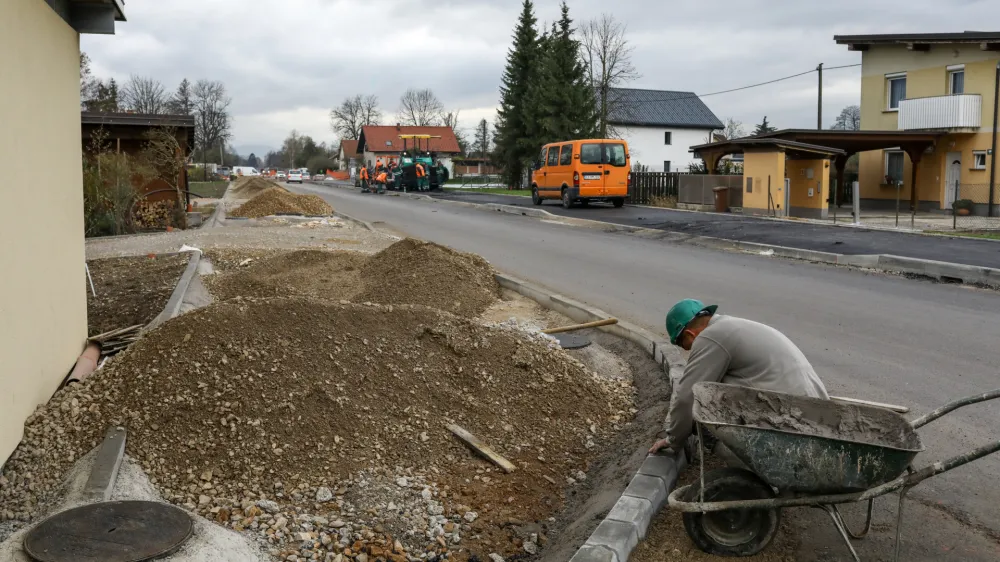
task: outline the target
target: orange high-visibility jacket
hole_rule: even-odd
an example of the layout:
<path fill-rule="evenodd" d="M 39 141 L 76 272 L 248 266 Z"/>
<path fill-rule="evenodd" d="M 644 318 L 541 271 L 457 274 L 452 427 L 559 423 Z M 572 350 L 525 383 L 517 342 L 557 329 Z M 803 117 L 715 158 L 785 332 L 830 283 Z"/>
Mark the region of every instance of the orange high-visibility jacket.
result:
<path fill-rule="evenodd" d="M 383 183 L 386 181 L 387 175 L 384 171 L 376 176 L 376 181 L 379 182 Z"/>
<path fill-rule="evenodd" d="M 362 167 L 360 173 L 360 178 L 363 179 L 367 179 L 369 178 L 368 171 L 366 167 Z"/>
<path fill-rule="evenodd" d="M 424 177 L 425 175 L 425 171 L 423 165 L 417 162 L 416 167 L 416 173 L 417 177 Z"/>

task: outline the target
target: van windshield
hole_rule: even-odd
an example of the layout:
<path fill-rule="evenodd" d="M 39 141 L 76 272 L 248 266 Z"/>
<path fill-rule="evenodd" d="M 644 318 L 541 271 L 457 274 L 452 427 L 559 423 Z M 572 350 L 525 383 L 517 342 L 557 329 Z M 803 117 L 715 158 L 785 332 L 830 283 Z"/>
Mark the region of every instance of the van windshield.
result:
<path fill-rule="evenodd" d="M 594 143 L 581 144 L 580 160 L 582 164 L 603 164 L 603 158 L 602 149 L 603 145 Z"/>
<path fill-rule="evenodd" d="M 627 166 L 627 159 L 624 144 L 620 143 L 610 143 L 604 145 L 606 153 L 605 163 L 618 167 L 623 167 Z"/>

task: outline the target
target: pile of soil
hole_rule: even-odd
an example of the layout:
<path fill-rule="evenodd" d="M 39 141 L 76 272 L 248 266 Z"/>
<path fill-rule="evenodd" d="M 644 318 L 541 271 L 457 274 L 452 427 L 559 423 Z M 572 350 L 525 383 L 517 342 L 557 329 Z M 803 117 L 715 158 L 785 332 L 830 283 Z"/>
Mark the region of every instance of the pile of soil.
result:
<path fill-rule="evenodd" d="M 316 250 L 294 251 L 251 262 L 248 266 L 229 271 L 209 280 L 210 291 L 218 298 L 225 299 L 240 297 L 269 297 L 298 295 L 358 302 L 425 305 L 462 316 L 474 317 L 484 312 L 500 298 L 500 288 L 495 279 L 495 272 L 488 262 L 476 255 L 461 253 L 433 243 L 405 239 L 372 256 L 349 252 L 327 252 Z"/>
<path fill-rule="evenodd" d="M 277 183 L 271 180 L 260 177 L 244 177 L 237 180 L 230 190 L 237 198 L 249 199 L 269 189 L 279 189 L 286 191 Z"/>
<path fill-rule="evenodd" d="M 411 303 L 429 306 L 464 316 L 476 316 L 488 309 L 500 296 L 500 288 L 495 278 L 495 272 L 488 262 L 478 255 L 458 252 L 437 244 L 411 239 L 405 239 L 376 254 L 366 263 L 362 271 L 365 287 L 355 300 L 385 303 Z"/>
<path fill-rule="evenodd" d="M 260 534 L 285 556 L 305 550 L 321 559 L 329 552 L 389 552 L 397 540 L 407 552 L 453 553 L 449 560 L 485 559 L 494 552 L 507 556 L 530 548 L 514 535 L 513 527 L 545 520 L 563 503 L 562 488 L 581 480 L 600 446 L 622 429 L 632 414 L 631 386 L 600 380 L 567 354 L 507 329 L 485 326 L 433 309 L 415 306 L 343 304 L 303 298 L 227 300 L 169 321 L 138 342 L 82 384 L 64 389 L 26 421 L 25 438 L 6 465 L 0 503 L 10 518 L 30 517 L 68 465 L 97 444 L 108 425 L 124 425 L 129 431 L 127 453 L 142 465 L 165 498 L 235 529 Z M 420 503 L 355 506 L 363 472 L 380 474 Z M 454 422 L 478 436 L 519 468 L 511 474 L 502 474 L 455 439 L 444 426 Z M 388 519 L 411 528 L 386 538 Z"/>
<path fill-rule="evenodd" d="M 163 310 L 188 262 L 189 254 L 183 255 L 127 257 L 91 260 L 87 261 L 97 296 L 87 287 L 88 335 L 92 336 L 125 327 L 148 324 Z"/>
<path fill-rule="evenodd" d="M 245 218 L 257 218 L 274 215 L 331 216 L 335 210 L 320 197 L 313 195 L 301 195 L 293 194 L 279 187 L 269 188 L 258 194 L 229 214 L 231 216 Z"/>

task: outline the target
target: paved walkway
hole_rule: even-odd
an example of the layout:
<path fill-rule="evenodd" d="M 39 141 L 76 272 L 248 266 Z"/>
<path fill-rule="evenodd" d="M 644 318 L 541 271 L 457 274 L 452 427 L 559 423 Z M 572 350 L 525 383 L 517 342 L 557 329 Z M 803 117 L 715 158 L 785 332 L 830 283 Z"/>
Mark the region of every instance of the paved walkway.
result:
<path fill-rule="evenodd" d="M 616 210 L 608 204 L 598 204 L 566 210 L 557 202 L 546 201 L 541 208 L 556 215 L 705 236 L 851 255 L 885 254 L 987 267 L 1000 268 L 1000 242 L 957 237 L 935 236 L 804 222 L 769 220 L 738 215 L 690 212 L 667 209 L 627 206 Z M 533 206 L 528 197 L 460 192 L 430 192 L 431 197 L 471 202 L 504 204 L 518 206 Z"/>

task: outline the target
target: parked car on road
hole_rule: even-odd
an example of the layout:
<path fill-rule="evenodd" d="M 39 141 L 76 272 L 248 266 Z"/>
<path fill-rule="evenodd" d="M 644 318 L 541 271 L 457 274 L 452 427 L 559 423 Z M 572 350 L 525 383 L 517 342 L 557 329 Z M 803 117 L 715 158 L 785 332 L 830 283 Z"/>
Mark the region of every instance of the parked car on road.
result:
<path fill-rule="evenodd" d="M 303 183 L 303 177 L 301 171 L 297 170 L 293 170 L 288 173 L 287 182 L 290 183 Z"/>
<path fill-rule="evenodd" d="M 323 181 L 325 177 L 325 174 L 315 174 L 312 179 L 315 181 Z"/>
<path fill-rule="evenodd" d="M 631 185 L 630 159 L 628 145 L 624 140 L 598 139 L 567 141 L 549 144 L 544 147 L 534 166 L 531 186 L 533 203 L 540 206 L 545 199 L 561 199 L 563 206 L 568 209 L 578 202 L 584 205 L 597 201 L 610 202 L 616 207 L 623 206 Z"/>
<path fill-rule="evenodd" d="M 281 171 L 277 172 L 276 177 L 279 180 L 283 180 L 287 179 L 287 175 L 284 171 Z"/>

